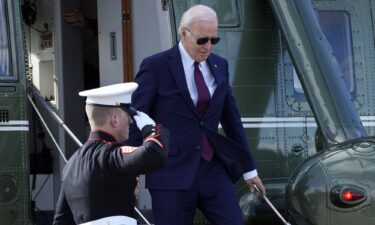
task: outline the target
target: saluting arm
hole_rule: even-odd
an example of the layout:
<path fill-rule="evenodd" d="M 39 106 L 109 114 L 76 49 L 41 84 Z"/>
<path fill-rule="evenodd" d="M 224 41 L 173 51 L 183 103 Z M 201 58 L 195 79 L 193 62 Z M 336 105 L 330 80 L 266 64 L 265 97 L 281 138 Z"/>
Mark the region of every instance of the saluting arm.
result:
<path fill-rule="evenodd" d="M 123 146 L 119 147 L 120 152 L 118 151 L 121 155 L 120 160 L 116 166 L 121 172 L 125 176 L 133 176 L 148 173 L 163 167 L 167 158 L 167 153 L 169 138 L 169 131 L 161 125 L 154 122 L 147 114 L 138 111 L 136 116 L 134 116 L 134 119 L 138 128 L 142 131 L 142 135 L 144 139 L 142 146 L 138 147 Z"/>
<path fill-rule="evenodd" d="M 143 164 L 144 166 L 141 173 L 147 173 L 163 167 L 167 158 L 167 153 L 169 138 L 169 131 L 161 125 L 157 124 L 158 125 L 147 125 L 143 127 L 142 132 L 144 139 L 144 144 L 139 148 L 144 148 L 140 151 L 144 151 L 144 157 L 150 160 L 147 164 Z"/>

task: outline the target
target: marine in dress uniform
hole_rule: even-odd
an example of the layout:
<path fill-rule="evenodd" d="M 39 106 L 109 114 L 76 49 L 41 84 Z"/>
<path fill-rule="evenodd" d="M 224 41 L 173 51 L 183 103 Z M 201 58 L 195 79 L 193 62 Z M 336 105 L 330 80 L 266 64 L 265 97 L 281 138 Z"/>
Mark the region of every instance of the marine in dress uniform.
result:
<path fill-rule="evenodd" d="M 90 224 L 135 224 L 134 215 L 135 196 L 134 191 L 137 184 L 136 176 L 162 168 L 166 160 L 166 146 L 168 142 L 168 131 L 159 124 L 155 123 L 147 114 L 134 110 L 131 106 L 131 95 L 138 85 L 134 83 L 122 83 L 80 92 L 80 96 L 86 96 L 86 111 L 90 120 L 91 131 L 88 139 L 83 146 L 74 153 L 64 168 L 60 195 L 56 207 L 53 225 Z M 133 116 L 137 126 L 141 129 L 144 139 L 143 145 L 138 147 L 123 146 L 122 142 L 128 138 L 129 126 L 132 121 L 131 116 Z M 103 130 L 93 125 L 92 117 L 96 117 L 95 113 L 88 113 L 88 107 L 112 108 L 121 114 L 109 113 L 103 126 Z M 110 127 L 117 120 L 119 127 Z"/>

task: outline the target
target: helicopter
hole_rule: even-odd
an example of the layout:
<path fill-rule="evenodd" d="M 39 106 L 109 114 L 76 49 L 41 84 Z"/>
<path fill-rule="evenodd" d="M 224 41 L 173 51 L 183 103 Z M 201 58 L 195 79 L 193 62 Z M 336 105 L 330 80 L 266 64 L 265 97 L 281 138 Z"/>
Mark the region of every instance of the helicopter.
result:
<path fill-rule="evenodd" d="M 0 205 L 0 220 L 7 224 L 50 224 L 60 188 L 61 172 L 65 162 L 87 136 L 88 126 L 84 111 L 84 100 L 78 96 L 78 92 L 85 89 L 86 58 L 98 65 L 98 79 L 101 86 L 118 82 L 132 81 L 142 58 L 171 47 L 179 41 L 178 24 L 183 12 L 193 4 L 206 4 L 218 13 L 220 42 L 213 51 L 228 60 L 231 85 L 240 111 L 243 124 L 259 174 L 267 190 L 267 197 L 290 223 L 299 225 L 370 224 L 375 222 L 373 198 L 375 114 L 375 68 L 373 64 L 375 55 L 373 18 L 374 4 L 373 0 L 203 0 L 199 1 L 101 0 L 93 1 L 67 0 L 0 0 L 0 159 Z M 250 193 L 242 180 L 235 184 L 246 224 L 283 224 L 258 194 Z M 64 13 L 78 8 L 88 16 L 97 16 L 97 35 L 91 29 L 74 27 L 64 19 Z M 151 200 L 146 189 L 141 189 L 137 207 L 152 222 Z M 198 211 L 195 224 L 208 224 Z M 93 40 L 97 47 L 88 46 Z"/>

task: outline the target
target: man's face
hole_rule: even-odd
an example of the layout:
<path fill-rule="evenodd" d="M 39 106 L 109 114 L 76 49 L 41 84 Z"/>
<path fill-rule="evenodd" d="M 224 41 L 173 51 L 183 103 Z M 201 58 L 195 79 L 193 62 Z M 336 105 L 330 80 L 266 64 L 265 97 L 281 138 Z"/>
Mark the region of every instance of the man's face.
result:
<path fill-rule="evenodd" d="M 211 41 L 207 41 L 207 42 L 201 45 L 197 44 L 197 39 L 202 38 L 213 38 L 217 37 L 217 22 L 211 21 L 200 21 L 195 23 L 189 28 L 183 28 L 182 37 L 182 43 L 186 50 L 189 54 L 195 61 L 200 62 L 206 60 L 211 53 L 213 48 Z"/>

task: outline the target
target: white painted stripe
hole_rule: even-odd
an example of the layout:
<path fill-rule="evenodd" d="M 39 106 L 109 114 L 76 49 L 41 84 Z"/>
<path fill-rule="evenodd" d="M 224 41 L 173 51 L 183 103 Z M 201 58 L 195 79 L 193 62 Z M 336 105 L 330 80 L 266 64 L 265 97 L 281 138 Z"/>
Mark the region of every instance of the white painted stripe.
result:
<path fill-rule="evenodd" d="M 375 116 L 362 116 L 360 117 L 362 121 L 375 121 Z"/>
<path fill-rule="evenodd" d="M 279 128 L 304 127 L 317 127 L 317 124 L 313 123 L 253 123 L 255 124 L 249 123 L 244 123 L 243 126 L 245 128 Z M 363 122 L 363 126 L 366 127 L 375 127 L 375 122 Z M 222 127 L 220 126 L 219 126 L 220 128 Z"/>
<path fill-rule="evenodd" d="M 375 122 L 363 122 L 363 124 L 362 122 L 363 126 L 368 127 L 374 127 L 375 126 Z"/>
<path fill-rule="evenodd" d="M 314 117 L 245 117 L 241 118 L 242 123 L 243 122 L 303 122 L 308 121 L 306 122 L 315 121 Z M 359 118 L 363 121 L 375 121 L 375 116 L 362 116 Z"/>
<path fill-rule="evenodd" d="M 285 128 L 290 127 L 288 128 L 297 127 L 316 127 L 318 126 L 314 123 L 254 123 L 256 124 L 248 123 L 244 123 L 243 126 L 245 128 Z"/>
<path fill-rule="evenodd" d="M 11 120 L 7 122 L 0 122 L 0 126 L 7 125 L 27 125 L 27 126 L 29 125 L 29 121 L 25 120 Z"/>
<path fill-rule="evenodd" d="M 11 120 L 7 122 L 0 122 L 0 131 L 29 131 L 29 121 L 25 120 Z"/>
<path fill-rule="evenodd" d="M 244 122 L 280 122 L 289 121 L 302 122 L 306 120 L 306 118 L 302 117 L 260 117 L 256 118 L 241 118 L 241 121 Z"/>
<path fill-rule="evenodd" d="M 12 121 L 13 120 L 9 121 L 9 124 L 16 125 L 24 125 L 28 126 L 29 125 L 29 121 L 26 120 Z"/>
<path fill-rule="evenodd" d="M 27 127 L 1 127 L 0 125 L 0 131 L 29 131 L 29 128 Z"/>
<path fill-rule="evenodd" d="M 256 117 L 250 118 L 248 117 L 245 117 L 240 119 L 243 123 L 244 128 L 279 128 L 306 127 L 317 127 L 317 123 L 316 125 L 314 117 Z M 362 116 L 361 119 L 364 127 L 375 127 L 375 116 Z"/>

